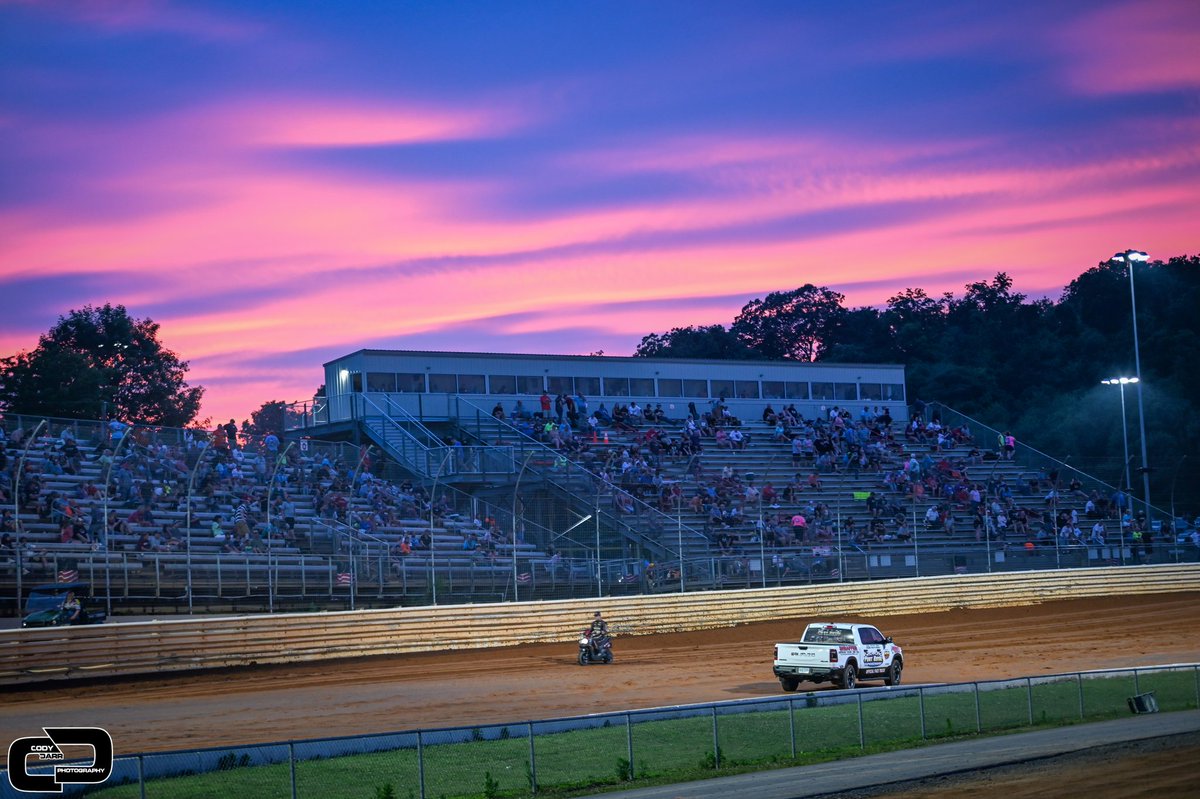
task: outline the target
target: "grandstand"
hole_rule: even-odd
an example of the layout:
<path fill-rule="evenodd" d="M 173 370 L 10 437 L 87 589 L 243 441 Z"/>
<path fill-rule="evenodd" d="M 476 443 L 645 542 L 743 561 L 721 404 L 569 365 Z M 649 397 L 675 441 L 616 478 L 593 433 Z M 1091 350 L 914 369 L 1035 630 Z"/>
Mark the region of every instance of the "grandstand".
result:
<path fill-rule="evenodd" d="M 765 380 L 753 392 L 734 381 L 738 401 L 715 397 L 663 404 L 659 396 L 615 396 L 611 407 L 572 401 L 544 412 L 541 397 L 439 397 L 425 416 L 408 411 L 412 398 L 362 391 L 349 404 L 346 419 L 320 418 L 306 409 L 286 437 L 247 441 L 225 431 L 179 430 L 8 415 L 2 422 L 5 436 L 0 584 L 10 605 L 33 584 L 78 577 L 117 612 L 267 611 L 605 595 L 853 580 L 949 573 L 1197 560 L 1196 542 L 1152 526 L 1120 492 L 1020 446 L 1010 459 L 992 432 L 943 408 L 915 418 L 857 396 L 855 408 L 775 400 Z"/>

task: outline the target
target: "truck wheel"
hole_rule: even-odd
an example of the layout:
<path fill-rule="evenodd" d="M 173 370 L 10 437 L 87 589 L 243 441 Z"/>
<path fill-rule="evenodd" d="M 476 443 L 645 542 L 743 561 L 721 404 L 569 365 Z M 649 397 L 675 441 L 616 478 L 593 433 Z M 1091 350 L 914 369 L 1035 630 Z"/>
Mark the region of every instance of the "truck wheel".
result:
<path fill-rule="evenodd" d="M 800 680 L 794 677 L 781 677 L 780 682 L 782 689 L 787 692 L 793 692 L 797 690 Z"/>
<path fill-rule="evenodd" d="M 845 667 L 840 681 L 841 687 L 848 690 L 853 690 L 856 686 L 856 666 L 852 663 L 848 663 Z"/>
<path fill-rule="evenodd" d="M 899 660 L 894 660 L 886 673 L 884 683 L 889 686 L 895 686 L 901 684 L 902 672 L 902 662 Z"/>

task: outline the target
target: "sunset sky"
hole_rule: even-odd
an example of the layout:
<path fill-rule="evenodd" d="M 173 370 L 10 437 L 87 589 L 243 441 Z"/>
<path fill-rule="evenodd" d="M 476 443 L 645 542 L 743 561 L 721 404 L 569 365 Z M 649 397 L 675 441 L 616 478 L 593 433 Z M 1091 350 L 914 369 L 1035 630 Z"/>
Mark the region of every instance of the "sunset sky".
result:
<path fill-rule="evenodd" d="M 189 384 L 207 387 L 202 416 L 244 418 L 265 401 L 310 399 L 324 361 L 363 347 L 629 355 L 644 335 L 678 326 L 729 323 L 750 299 L 813 282 L 845 293 L 848 306 L 881 304 L 906 286 L 940 294 L 1006 270 L 1026 295 L 1056 297 L 1067 281 L 1121 248 L 1136 247 L 1160 258 L 1200 252 L 1200 4 L 1194 0 L 995 3 L 609 2 L 157 2 L 153 0 L 0 0 L 0 357 L 28 349 L 68 310 L 111 301 L 161 324 L 160 341 L 190 363 Z"/>

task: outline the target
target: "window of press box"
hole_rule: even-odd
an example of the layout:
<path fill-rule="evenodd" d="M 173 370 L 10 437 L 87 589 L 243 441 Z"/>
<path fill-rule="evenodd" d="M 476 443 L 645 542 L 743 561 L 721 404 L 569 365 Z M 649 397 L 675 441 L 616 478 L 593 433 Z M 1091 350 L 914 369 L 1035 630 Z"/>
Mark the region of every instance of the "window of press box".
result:
<path fill-rule="evenodd" d="M 397 376 L 397 388 L 399 392 L 406 393 L 422 393 L 426 390 L 425 379 L 426 377 L 424 373 L 399 373 Z"/>
<path fill-rule="evenodd" d="M 834 384 L 830 382 L 811 382 L 811 400 L 830 400 L 834 399 Z"/>
<path fill-rule="evenodd" d="M 730 380 L 710 380 L 711 396 L 715 398 L 723 398 L 728 399 L 735 396 L 734 391 L 734 381 Z"/>
<path fill-rule="evenodd" d="M 654 378 L 630 378 L 630 396 L 636 396 L 651 397 L 655 396 Z"/>
<path fill-rule="evenodd" d="M 509 375 L 489 375 L 488 379 L 489 391 L 490 394 L 504 394 L 509 395 L 517 393 L 516 388 L 516 377 Z"/>
<path fill-rule="evenodd" d="M 543 376 L 517 376 L 517 383 L 518 393 L 534 395 L 540 396 L 544 390 Z"/>
<path fill-rule="evenodd" d="M 682 389 L 682 381 L 679 379 L 660 378 L 658 381 L 658 396 L 663 397 L 679 397 L 683 396 Z"/>
<path fill-rule="evenodd" d="M 429 374 L 429 393 L 456 393 L 458 389 L 457 378 L 457 374 Z"/>
<path fill-rule="evenodd" d="M 841 401 L 850 401 L 857 400 L 858 396 L 857 389 L 857 385 L 853 383 L 834 383 L 834 399 Z"/>
<path fill-rule="evenodd" d="M 790 400 L 806 400 L 810 399 L 809 383 L 805 382 L 798 382 L 790 381 L 785 383 L 785 388 L 786 398 Z"/>
<path fill-rule="evenodd" d="M 601 382 L 599 377 L 575 377 L 575 384 L 576 393 L 586 397 L 599 395 L 601 391 Z"/>
<path fill-rule="evenodd" d="M 760 399 L 759 389 L 759 385 L 757 381 L 735 381 L 735 394 L 738 399 Z"/>
<path fill-rule="evenodd" d="M 709 397 L 709 389 L 707 380 L 688 379 L 683 379 L 683 396 L 689 398 L 705 398 Z"/>
<path fill-rule="evenodd" d="M 351 391 L 355 393 L 360 393 L 363 389 L 363 385 L 362 374 L 358 372 L 355 372 L 350 374 Z"/>
<path fill-rule="evenodd" d="M 482 394 L 486 393 L 486 379 L 484 375 L 458 375 L 458 391 L 462 394 Z"/>
<path fill-rule="evenodd" d="M 550 395 L 567 394 L 574 393 L 573 377 L 568 376 L 550 376 L 547 381 Z"/>
<path fill-rule="evenodd" d="M 784 381 L 762 381 L 762 397 L 765 399 L 785 399 L 784 386 Z"/>
<path fill-rule="evenodd" d="M 882 398 L 884 401 L 903 402 L 905 398 L 904 384 L 882 384 L 882 391 L 883 395 Z"/>
<path fill-rule="evenodd" d="M 396 391 L 396 375 L 392 373 L 367 372 L 366 376 L 367 380 L 367 390 L 370 392 L 382 392 L 391 393 Z"/>
<path fill-rule="evenodd" d="M 625 397 L 630 396 L 629 378 L 606 378 L 603 379 L 603 393 L 605 396 L 620 397 Z"/>
<path fill-rule="evenodd" d="M 859 383 L 859 395 L 862 400 L 867 401 L 880 401 L 883 397 L 881 384 L 877 383 Z"/>

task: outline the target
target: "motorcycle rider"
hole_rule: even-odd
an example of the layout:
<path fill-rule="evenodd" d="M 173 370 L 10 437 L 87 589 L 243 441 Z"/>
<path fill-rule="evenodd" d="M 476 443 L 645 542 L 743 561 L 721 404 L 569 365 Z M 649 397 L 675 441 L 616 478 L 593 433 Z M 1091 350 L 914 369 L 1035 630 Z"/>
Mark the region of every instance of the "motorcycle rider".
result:
<path fill-rule="evenodd" d="M 599 652 L 600 646 L 608 636 L 608 626 L 600 611 L 596 611 L 590 626 L 590 631 L 589 640 L 593 656 L 598 656 Z"/>

